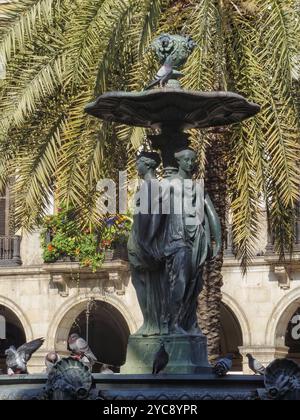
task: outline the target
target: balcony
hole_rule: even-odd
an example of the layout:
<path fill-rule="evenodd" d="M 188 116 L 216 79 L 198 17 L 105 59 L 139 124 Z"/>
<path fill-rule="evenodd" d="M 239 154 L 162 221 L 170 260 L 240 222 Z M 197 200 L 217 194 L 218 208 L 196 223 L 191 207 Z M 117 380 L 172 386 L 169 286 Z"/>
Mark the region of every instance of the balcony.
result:
<path fill-rule="evenodd" d="M 0 266 L 4 267 L 5 266 L 17 266 L 22 264 L 20 253 L 21 236 L 0 236 Z"/>
<path fill-rule="evenodd" d="M 278 260 L 279 256 L 275 249 L 275 241 L 274 236 L 272 232 L 268 231 L 267 238 L 267 243 L 265 249 L 257 249 L 256 257 L 260 257 L 264 256 L 266 260 L 271 261 Z M 227 232 L 224 249 L 224 257 L 229 259 L 236 258 L 236 253 L 234 248 L 233 239 L 232 225 L 228 224 L 227 227 Z M 296 220 L 295 229 L 295 242 L 294 240 L 292 259 L 300 262 L 300 216 L 298 216 Z M 290 255 L 289 250 L 286 250 L 286 256 L 288 259 Z M 261 242 L 259 246 L 262 246 Z"/>

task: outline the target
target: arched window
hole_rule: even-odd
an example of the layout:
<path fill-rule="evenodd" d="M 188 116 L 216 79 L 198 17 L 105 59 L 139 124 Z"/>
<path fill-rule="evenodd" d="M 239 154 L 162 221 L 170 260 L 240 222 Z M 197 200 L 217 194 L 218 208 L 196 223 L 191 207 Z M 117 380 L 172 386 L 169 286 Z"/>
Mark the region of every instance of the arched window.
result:
<path fill-rule="evenodd" d="M 21 322 L 15 313 L 8 308 L 0 304 L 0 366 L 0 374 L 6 372 L 6 366 L 5 359 L 6 361 L 5 350 L 13 345 L 17 348 L 26 342 L 26 338 L 24 329 Z M 2 339 L 1 334 L 4 332 L 1 328 L 4 319 L 5 326 L 5 338 Z"/>
<path fill-rule="evenodd" d="M 78 313 L 75 306 L 65 317 L 60 325 L 59 330 L 65 334 L 66 329 L 69 330 L 68 334 L 77 333 L 86 340 L 88 335 L 88 342 L 98 361 L 109 365 L 114 372 L 119 372 L 121 366 L 126 362 L 126 356 L 128 340 L 130 333 L 129 328 L 125 319 L 119 310 L 107 302 L 95 300 L 89 309 L 89 315 L 87 319 L 87 306 L 80 305 Z M 101 365 L 97 364 L 93 366 L 93 372 L 98 373 Z M 67 326 L 71 317 L 72 319 L 71 328 Z M 73 319 L 74 309 L 77 313 Z M 68 339 L 66 334 L 64 340 Z"/>
<path fill-rule="evenodd" d="M 222 303 L 221 308 L 221 355 L 231 354 L 230 353 L 234 355 L 233 366 L 233 371 L 237 371 L 241 372 L 243 370 L 242 363 L 242 357 L 239 352 L 239 347 L 243 345 L 243 336 L 240 324 L 236 316 L 230 308 L 226 304 Z"/>
<path fill-rule="evenodd" d="M 300 306 L 293 315 L 287 327 L 286 333 L 285 336 L 285 345 L 289 348 L 289 352 L 287 357 L 294 360 L 298 363 L 300 362 Z"/>

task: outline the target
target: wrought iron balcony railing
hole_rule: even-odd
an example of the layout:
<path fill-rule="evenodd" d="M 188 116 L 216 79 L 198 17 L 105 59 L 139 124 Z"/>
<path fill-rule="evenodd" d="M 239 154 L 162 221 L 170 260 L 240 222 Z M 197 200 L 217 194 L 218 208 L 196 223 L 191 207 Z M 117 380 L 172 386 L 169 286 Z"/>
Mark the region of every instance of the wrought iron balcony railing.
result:
<path fill-rule="evenodd" d="M 21 236 L 0 236 L 0 266 L 12 266 L 21 265 L 22 263 L 20 253 Z"/>
<path fill-rule="evenodd" d="M 235 252 L 233 242 L 232 227 L 229 223 L 227 226 L 227 234 L 224 251 L 224 256 L 230 258 L 235 257 L 236 253 Z M 261 256 L 272 257 L 276 256 L 274 235 L 268 230 L 267 243 L 265 250 L 258 251 L 257 256 Z M 299 255 L 300 249 L 300 216 L 298 216 L 296 220 L 295 229 L 295 240 L 293 248 L 293 251 Z"/>

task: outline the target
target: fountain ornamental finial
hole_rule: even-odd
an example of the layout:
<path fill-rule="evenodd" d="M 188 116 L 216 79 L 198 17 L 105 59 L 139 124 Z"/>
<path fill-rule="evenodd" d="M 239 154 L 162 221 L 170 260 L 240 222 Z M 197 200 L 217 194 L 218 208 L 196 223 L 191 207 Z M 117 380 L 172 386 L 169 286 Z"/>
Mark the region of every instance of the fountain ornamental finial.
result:
<path fill-rule="evenodd" d="M 158 85 L 161 87 L 165 86 L 177 89 L 181 87 L 178 81 L 184 75 L 179 70 L 186 62 L 197 44 L 190 37 L 178 35 L 162 34 L 152 42 L 151 47 L 152 51 L 154 51 L 159 61 L 162 66 L 156 75 L 154 80 L 147 86 L 145 90 L 151 89 Z"/>

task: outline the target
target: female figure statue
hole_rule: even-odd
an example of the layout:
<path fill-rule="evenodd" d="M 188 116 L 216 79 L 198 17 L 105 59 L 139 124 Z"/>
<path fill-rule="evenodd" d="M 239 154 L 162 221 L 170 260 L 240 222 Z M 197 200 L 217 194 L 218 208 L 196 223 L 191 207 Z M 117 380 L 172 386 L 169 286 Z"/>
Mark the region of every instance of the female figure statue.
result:
<path fill-rule="evenodd" d="M 192 177 L 196 162 L 196 153 L 191 149 L 185 148 L 174 154 L 179 168 L 177 173 L 159 183 L 154 173 L 160 162 L 160 158 L 156 153 L 144 152 L 138 157 L 137 164 L 139 175 L 144 181 L 140 189 L 136 203 L 137 211 L 134 217 L 134 223 L 129 242 L 129 258 L 132 269 L 132 279 L 144 318 L 144 323 L 137 334 L 148 335 L 173 334 L 184 334 L 197 335 L 201 334 L 197 321 L 197 301 L 203 286 L 202 273 L 204 264 L 212 247 L 212 236 L 215 242 L 214 257 L 219 252 L 221 245 L 221 228 L 219 220 L 209 196 L 205 194 L 203 181 L 193 181 Z M 153 212 L 153 208 L 160 211 Z"/>
<path fill-rule="evenodd" d="M 192 178 L 196 163 L 196 153 L 191 148 L 185 148 L 174 154 L 179 167 L 178 174 L 172 178 L 181 182 L 182 200 L 182 210 L 180 215 L 171 213 L 166 240 L 167 271 L 170 283 L 171 295 L 170 307 L 171 311 L 171 328 L 183 330 L 190 334 L 201 334 L 197 319 L 197 306 L 198 298 L 203 286 L 202 276 L 204 264 L 210 252 L 214 258 L 221 250 L 221 226 L 218 216 L 208 195 L 204 190 L 204 180 L 193 181 Z M 213 238 L 215 245 L 211 247 Z M 172 224 L 172 230 L 169 229 Z"/>
<path fill-rule="evenodd" d="M 132 231 L 128 243 L 129 259 L 131 266 L 132 278 L 132 282 L 136 290 L 139 303 L 144 319 L 144 323 L 135 335 L 161 335 L 163 327 L 162 324 L 162 308 L 164 307 L 162 287 L 163 282 L 162 277 L 163 273 L 162 264 L 159 258 L 160 252 L 158 242 L 159 230 L 161 222 L 161 216 L 158 214 L 151 214 L 151 193 L 152 187 L 157 181 L 155 171 L 160 163 L 160 158 L 157 153 L 147 152 L 142 152 L 137 159 L 137 165 L 138 173 L 144 182 L 143 182 L 137 195 L 135 206 L 136 207 Z"/>

